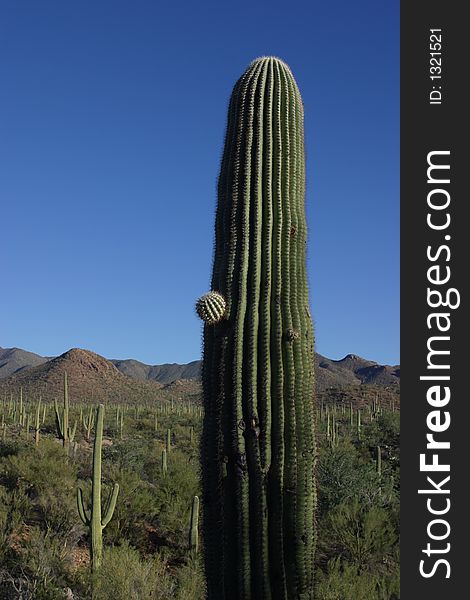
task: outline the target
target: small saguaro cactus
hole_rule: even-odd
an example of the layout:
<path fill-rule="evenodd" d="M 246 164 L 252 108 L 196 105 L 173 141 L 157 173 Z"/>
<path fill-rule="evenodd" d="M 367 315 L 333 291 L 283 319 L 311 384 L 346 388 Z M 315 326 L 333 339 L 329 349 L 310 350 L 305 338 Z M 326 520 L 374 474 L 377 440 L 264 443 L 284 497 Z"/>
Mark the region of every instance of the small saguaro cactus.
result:
<path fill-rule="evenodd" d="M 23 389 L 24 388 L 20 387 L 19 410 L 19 413 L 18 418 L 20 425 L 23 425 Z"/>
<path fill-rule="evenodd" d="M 99 568 L 101 564 L 103 551 L 102 532 L 113 516 L 119 491 L 119 484 L 115 483 L 106 503 L 104 510 L 104 514 L 102 517 L 101 492 L 101 456 L 103 432 L 104 412 L 104 405 L 100 403 L 96 413 L 96 424 L 95 437 L 93 451 L 93 460 L 91 506 L 89 512 L 85 507 L 82 489 L 79 487 L 77 491 L 77 503 L 79 515 L 83 522 L 90 529 L 90 548 L 92 571 L 96 572 Z"/>
<path fill-rule="evenodd" d="M 62 439 L 64 447 L 74 440 L 77 425 L 77 421 L 75 421 L 73 427 L 69 427 L 69 409 L 68 386 L 67 373 L 64 371 L 64 403 L 63 410 L 61 415 L 56 398 L 54 402 L 57 432 L 59 439 Z"/>
<path fill-rule="evenodd" d="M 191 553 L 197 554 L 198 550 L 198 539 L 199 507 L 199 496 L 194 496 L 191 509 L 190 527 L 189 534 L 189 549 Z"/>
<path fill-rule="evenodd" d="M 168 469 L 167 462 L 167 453 L 166 449 L 163 449 L 162 452 L 161 460 L 162 472 L 163 474 L 167 474 Z"/>
<path fill-rule="evenodd" d="M 41 411 L 41 398 L 39 398 L 36 408 L 35 421 L 35 445 L 38 446 L 39 444 L 40 437 Z"/>
<path fill-rule="evenodd" d="M 376 470 L 379 477 L 381 477 L 382 473 L 382 460 L 381 447 L 377 445 L 376 450 Z"/>
<path fill-rule="evenodd" d="M 171 449 L 171 429 L 168 428 L 167 430 L 166 439 L 166 450 L 168 454 L 170 453 Z"/>
<path fill-rule="evenodd" d="M 84 429 L 85 429 L 86 435 L 86 439 L 88 442 L 90 441 L 91 431 L 94 425 L 95 418 L 94 417 L 93 408 L 94 407 L 90 406 L 88 415 L 86 418 L 83 414 L 82 420 Z"/>
<path fill-rule="evenodd" d="M 124 412 L 125 411 L 121 410 L 120 415 L 120 421 L 119 425 L 120 433 L 120 437 L 121 441 L 123 439 L 124 421 Z"/>

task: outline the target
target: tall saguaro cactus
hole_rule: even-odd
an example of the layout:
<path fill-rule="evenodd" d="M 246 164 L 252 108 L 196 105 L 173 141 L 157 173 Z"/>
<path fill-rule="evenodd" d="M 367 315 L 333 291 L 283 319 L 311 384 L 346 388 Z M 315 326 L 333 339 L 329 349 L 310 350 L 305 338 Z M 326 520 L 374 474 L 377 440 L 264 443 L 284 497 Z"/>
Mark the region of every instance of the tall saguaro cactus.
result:
<path fill-rule="evenodd" d="M 101 495 L 101 456 L 103 432 L 104 412 L 104 405 L 100 404 L 97 410 L 96 417 L 96 426 L 93 453 L 92 492 L 91 506 L 88 515 L 85 507 L 82 489 L 79 487 L 77 491 L 77 504 L 80 517 L 85 525 L 90 529 L 91 545 L 90 543 L 92 570 L 95 572 L 101 566 L 103 550 L 102 532 L 113 516 L 119 491 L 119 484 L 115 483 L 106 503 L 104 511 L 104 516 L 102 516 Z"/>
<path fill-rule="evenodd" d="M 204 321 L 203 390 L 205 410 L 201 451 L 203 487 L 203 530 L 205 565 L 209 600 L 310 600 L 313 596 L 313 567 L 316 537 L 314 514 L 316 505 L 314 469 L 316 454 L 313 390 L 314 380 L 313 328 L 309 308 L 306 266 L 305 172 L 302 100 L 289 67 L 277 58 L 267 57 L 255 60 L 236 83 L 230 101 L 224 151 L 218 185 L 218 202 L 215 227 L 215 250 L 211 290 L 196 302 L 196 310 Z"/>

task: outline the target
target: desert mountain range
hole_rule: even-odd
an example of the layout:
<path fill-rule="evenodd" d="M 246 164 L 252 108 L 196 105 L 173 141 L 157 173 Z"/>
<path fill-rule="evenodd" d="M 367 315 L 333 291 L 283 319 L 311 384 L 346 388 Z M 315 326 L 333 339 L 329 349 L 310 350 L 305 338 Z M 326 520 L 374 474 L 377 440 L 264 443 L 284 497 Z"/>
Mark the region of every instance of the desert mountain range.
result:
<path fill-rule="evenodd" d="M 74 348 L 57 357 L 45 357 L 17 348 L 0 349 L 0 386 L 3 390 L 21 387 L 32 390 L 42 390 L 43 395 L 55 395 L 60 393 L 64 370 L 68 373 L 71 393 L 78 397 L 90 399 L 109 398 L 154 398 L 161 395 L 163 391 L 173 392 L 178 390 L 196 393 L 200 390 L 201 361 L 194 361 L 187 364 L 178 364 L 148 365 L 133 359 L 121 360 L 109 360 L 91 351 Z M 353 354 L 348 355 L 340 360 L 331 360 L 316 353 L 316 373 L 317 389 L 321 391 L 331 388 L 339 388 L 362 385 L 369 385 L 398 388 L 400 380 L 400 366 L 381 365 Z"/>

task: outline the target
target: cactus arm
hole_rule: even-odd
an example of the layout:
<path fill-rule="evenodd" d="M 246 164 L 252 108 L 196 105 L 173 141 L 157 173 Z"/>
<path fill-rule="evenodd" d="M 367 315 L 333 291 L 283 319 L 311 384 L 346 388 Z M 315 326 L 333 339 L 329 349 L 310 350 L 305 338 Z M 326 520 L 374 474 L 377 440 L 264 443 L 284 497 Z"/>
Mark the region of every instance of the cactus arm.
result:
<path fill-rule="evenodd" d="M 87 516 L 86 511 L 84 504 L 83 492 L 81 488 L 79 487 L 78 486 L 77 493 L 77 506 L 80 518 L 85 525 L 89 527 L 90 525 L 90 518 Z"/>
<path fill-rule="evenodd" d="M 119 492 L 119 484 L 115 482 L 113 489 L 108 498 L 104 512 L 104 516 L 102 520 L 102 528 L 105 528 L 106 526 L 112 518 L 115 508 L 117 499 Z"/>

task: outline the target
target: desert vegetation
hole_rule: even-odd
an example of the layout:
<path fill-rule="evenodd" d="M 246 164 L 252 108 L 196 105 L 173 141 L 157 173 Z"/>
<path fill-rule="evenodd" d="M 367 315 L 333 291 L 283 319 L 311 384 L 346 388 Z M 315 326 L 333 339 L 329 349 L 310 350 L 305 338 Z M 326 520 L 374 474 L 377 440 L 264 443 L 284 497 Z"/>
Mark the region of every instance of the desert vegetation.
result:
<path fill-rule="evenodd" d="M 81 521 L 77 504 L 77 490 L 82 487 L 85 506 L 90 506 L 97 407 L 71 398 L 68 407 L 69 428 L 75 428 L 74 438 L 65 443 L 58 427 L 54 402 L 37 400 L 17 390 L 3 397 L 1 408 L 0 475 L 0 598 L 11 599 L 148 599 L 204 599 L 206 593 L 202 564 L 204 545 L 195 510 L 195 498 L 201 495 L 199 449 L 203 413 L 200 399 L 181 397 L 159 403 L 127 403 L 106 405 L 102 443 L 102 499 L 104 513 L 114 485 L 120 485 L 114 512 L 102 533 L 103 551 L 101 568 L 93 571 L 90 554 L 91 530 Z M 318 482 L 317 543 L 315 578 L 316 596 L 319 600 L 390 600 L 398 598 L 398 494 L 400 475 L 398 394 L 365 388 L 362 395 L 324 392 L 317 408 L 318 460 L 316 469 Z M 58 411 L 65 410 L 62 399 Z"/>

